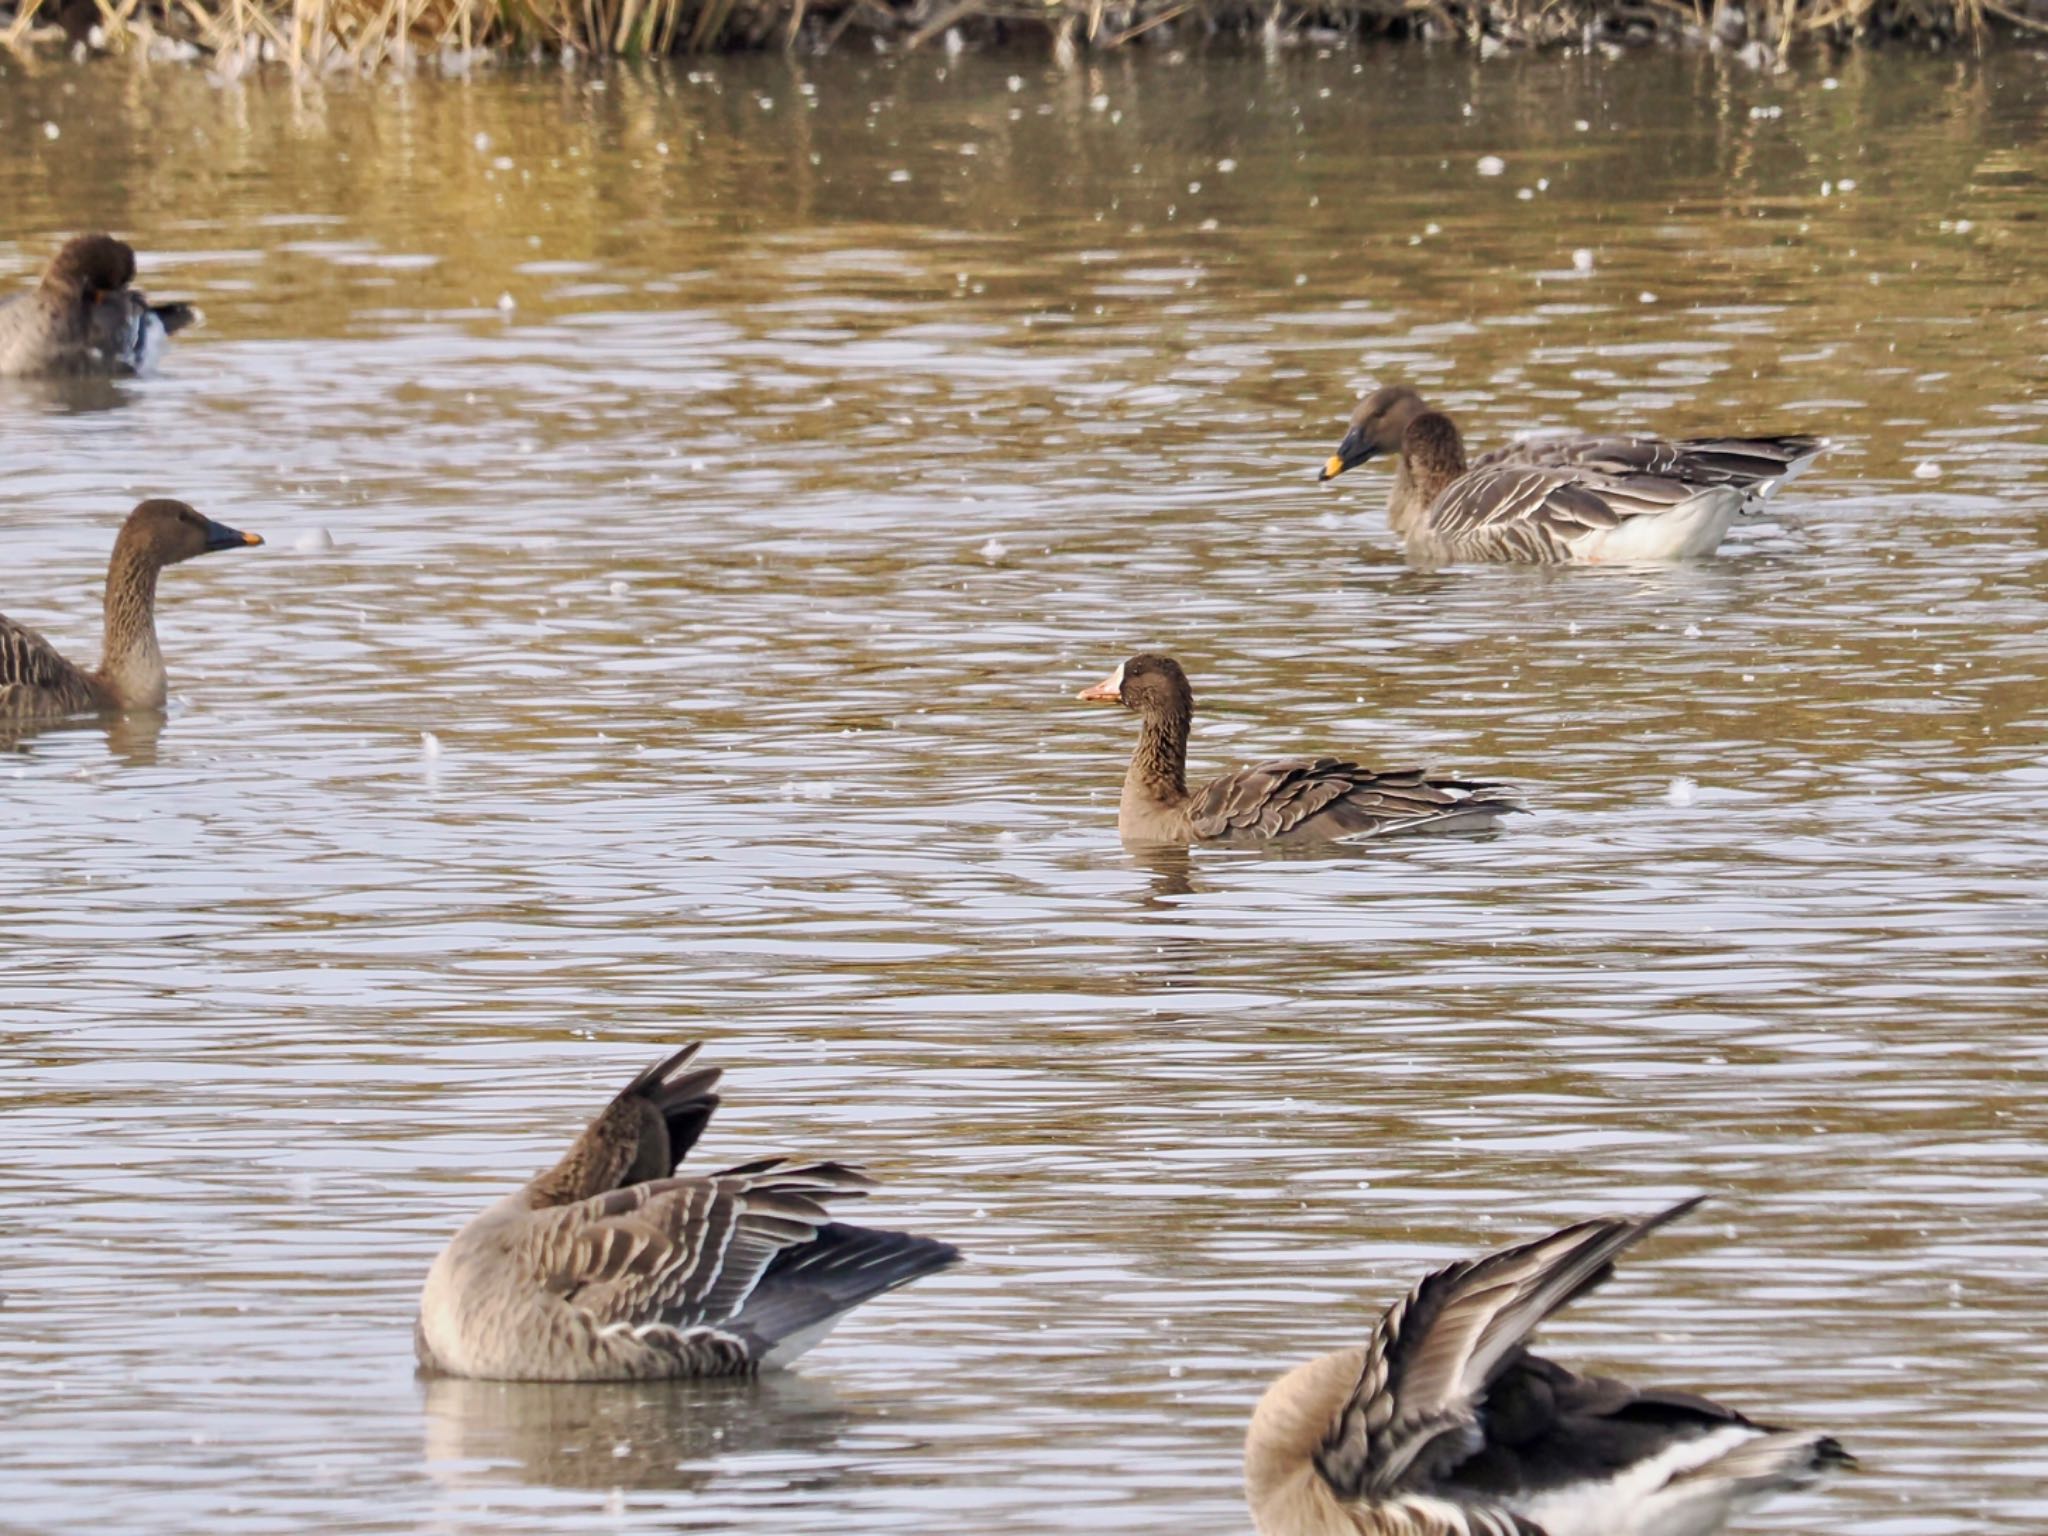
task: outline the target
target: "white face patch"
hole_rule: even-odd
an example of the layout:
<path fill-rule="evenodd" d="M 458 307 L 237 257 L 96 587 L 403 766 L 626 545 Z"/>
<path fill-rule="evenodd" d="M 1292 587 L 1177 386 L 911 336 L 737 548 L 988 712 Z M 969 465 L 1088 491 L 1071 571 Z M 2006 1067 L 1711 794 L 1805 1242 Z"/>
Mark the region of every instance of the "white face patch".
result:
<path fill-rule="evenodd" d="M 1107 687 L 1120 693 L 1123 687 L 1127 662 L 1121 662 L 1113 675 L 1108 681 Z"/>

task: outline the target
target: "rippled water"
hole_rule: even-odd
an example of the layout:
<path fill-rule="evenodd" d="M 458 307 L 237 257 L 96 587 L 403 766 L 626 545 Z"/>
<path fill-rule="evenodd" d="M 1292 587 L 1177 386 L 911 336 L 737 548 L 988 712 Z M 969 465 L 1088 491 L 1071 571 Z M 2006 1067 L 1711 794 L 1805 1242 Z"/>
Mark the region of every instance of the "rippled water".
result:
<path fill-rule="evenodd" d="M 2048 271 L 2041 222 L 2048 97 L 2037 59 L 1852 58 L 1767 77 L 1682 58 L 1468 60 L 1398 51 L 1261 61 L 1130 59 L 1065 78 L 1018 59 L 717 63 L 694 73 L 507 73 L 464 83 L 214 90 L 198 72 L 0 68 L 0 270 L 25 274 L 65 231 L 110 225 L 143 247 L 146 279 L 210 312 L 156 380 L 79 393 L 0 388 L 0 608 L 89 658 L 111 531 L 141 493 L 176 493 L 271 542 L 165 576 L 169 721 L 50 730 L 0 754 L 0 1001 L 5 1003 L 0 1482 L 13 1528 L 226 1531 L 745 1529 L 766 1533 L 1244 1530 L 1236 1456 L 1252 1401 L 1283 1364 L 1359 1337 L 1375 1310 L 1431 1263 L 1574 1218 L 1712 1190 L 1718 1202 L 1550 1332 L 1555 1351 L 1840 1432 L 1867 1470 L 1755 1521 L 1773 1532 L 2036 1533 L 2043 1527 L 2048 871 Z M 702 1036 L 731 1075 L 710 1158 L 789 1148 L 861 1159 L 887 1181 L 865 1214 L 959 1241 L 973 1263 L 862 1310 L 793 1376 L 751 1387 L 520 1388 L 413 1380 L 410 1308 L 431 1253 L 461 1218 L 544 1161 L 624 1079 L 672 1043 Z M 1840 445 L 1766 523 L 1694 569 L 1408 573 L 1383 530 L 1383 473 L 1313 482 L 1360 385 L 1418 381 L 1488 444 L 1524 426 L 1824 430 Z M 1511 777 L 1536 809 L 1500 834 L 1315 857 L 1127 855 L 1113 823 L 1133 722 L 1070 697 L 1135 647 L 1172 649 L 1195 676 L 1197 768 L 1311 748 Z"/>

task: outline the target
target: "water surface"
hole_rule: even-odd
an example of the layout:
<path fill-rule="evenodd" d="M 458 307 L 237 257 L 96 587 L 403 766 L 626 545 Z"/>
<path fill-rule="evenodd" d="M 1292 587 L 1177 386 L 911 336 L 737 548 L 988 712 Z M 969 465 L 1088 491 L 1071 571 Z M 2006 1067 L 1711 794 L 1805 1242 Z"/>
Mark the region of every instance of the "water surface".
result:
<path fill-rule="evenodd" d="M 491 74 L 466 82 L 214 89 L 199 71 L 0 67 L 0 270 L 26 275 L 67 231 L 106 225 L 137 242 L 148 282 L 209 312 L 156 379 L 86 391 L 0 390 L 0 609 L 90 658 L 106 549 L 129 503 L 168 492 L 271 541 L 164 577 L 169 719 L 47 731 L 0 754 L 0 1208 L 10 1260 L 0 1341 L 0 1479 L 15 1528 L 206 1532 L 622 1529 L 846 1532 L 1242 1531 L 1237 1446 L 1257 1392 L 1286 1363 L 1361 1337 L 1374 1311 L 1433 1263 L 1576 1218 L 1716 1194 L 1549 1335 L 1556 1353 L 1838 1431 L 1867 1471 L 1756 1518 L 1763 1532 L 2036 1533 L 2043 1527 L 2048 873 L 2048 272 L 2040 226 L 2048 95 L 2036 59 L 1854 58 L 1771 77 L 1685 57 L 1472 60 L 1404 50 L 1260 60 L 1126 57 L 1068 76 L 1009 58 Z M 758 1385 L 542 1389 L 413 1380 L 410 1309 L 430 1256 L 460 1219 L 547 1160 L 617 1085 L 675 1043 L 698 1037 L 731 1072 L 708 1158 L 791 1150 L 860 1159 L 886 1182 L 863 1214 L 959 1241 L 973 1263 L 860 1311 L 791 1377 Z M 1526 427 L 1825 431 L 1838 446 L 1772 517 L 1693 569 L 1408 572 L 1384 532 L 1382 471 L 1313 483 L 1356 391 L 1413 380 L 1487 445 Z M 1197 769 L 1311 749 L 1511 778 L 1535 810 L 1500 834 L 1323 857 L 1130 856 L 1114 838 L 1114 799 L 1135 723 L 1070 698 L 1137 647 L 1171 649 L 1195 677 Z"/>

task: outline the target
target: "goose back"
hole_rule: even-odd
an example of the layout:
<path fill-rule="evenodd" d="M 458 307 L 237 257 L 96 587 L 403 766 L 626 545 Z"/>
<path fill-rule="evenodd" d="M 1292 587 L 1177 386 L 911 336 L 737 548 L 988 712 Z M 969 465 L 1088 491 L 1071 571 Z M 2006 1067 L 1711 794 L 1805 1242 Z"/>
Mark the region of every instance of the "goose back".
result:
<path fill-rule="evenodd" d="M 1340 758 L 1271 759 L 1214 780 L 1192 794 L 1186 814 L 1195 837 L 1201 840 L 1301 838 L 1332 841 L 1427 829 L 1448 830 L 1481 826 L 1519 810 L 1498 784 L 1429 778 L 1420 770 L 1377 772 Z"/>
<path fill-rule="evenodd" d="M 0 615 L 0 720 L 19 720 L 86 713 L 104 707 L 104 698 L 91 674 L 68 660 L 40 633 Z"/>
<path fill-rule="evenodd" d="M 1473 469 L 1502 465 L 1542 467 L 1579 467 L 1616 475 L 1643 474 L 1673 479 L 1695 486 L 1732 485 L 1762 500 L 1805 471 L 1827 446 L 1823 438 L 1800 435 L 1666 440 L 1650 436 L 1619 438 L 1585 437 L 1538 437 L 1510 444 L 1477 456 Z"/>

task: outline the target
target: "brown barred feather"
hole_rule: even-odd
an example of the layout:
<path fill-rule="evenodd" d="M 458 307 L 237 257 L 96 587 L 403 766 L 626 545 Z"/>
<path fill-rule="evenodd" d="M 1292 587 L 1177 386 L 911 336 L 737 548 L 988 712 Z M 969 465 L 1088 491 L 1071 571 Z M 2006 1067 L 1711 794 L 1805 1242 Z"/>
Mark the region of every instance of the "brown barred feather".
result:
<path fill-rule="evenodd" d="M 1696 1196 L 1646 1218 L 1590 1220 L 1477 1260 L 1457 1262 L 1427 1277 L 1382 1316 L 1367 1347 L 1356 1388 L 1331 1427 L 1318 1460 L 1325 1476 L 1344 1497 L 1384 1496 L 1398 1490 L 1417 1462 L 1427 1458 L 1454 1464 L 1476 1451 L 1483 1436 L 1475 1406 L 1498 1369 L 1544 1319 L 1610 1277 L 1613 1258 L 1657 1229 L 1688 1213 L 1701 1202 Z"/>
<path fill-rule="evenodd" d="M 0 616 L 0 720 L 60 716 L 89 712 L 101 706 L 91 674 L 67 660 L 49 641 L 32 629 Z"/>
<path fill-rule="evenodd" d="M 637 1075 L 595 1118 L 557 1164 L 465 1226 L 436 1260 L 423 1293 L 416 1342 L 423 1366 L 481 1377 L 578 1380 L 733 1374 L 786 1362 L 848 1309 L 957 1261 L 958 1250 L 929 1239 L 844 1226 L 829 1216 L 832 1202 L 863 1195 L 873 1184 L 859 1169 L 837 1162 L 764 1159 L 703 1176 L 673 1171 L 716 1109 L 718 1070 L 693 1067 L 694 1044 Z"/>

